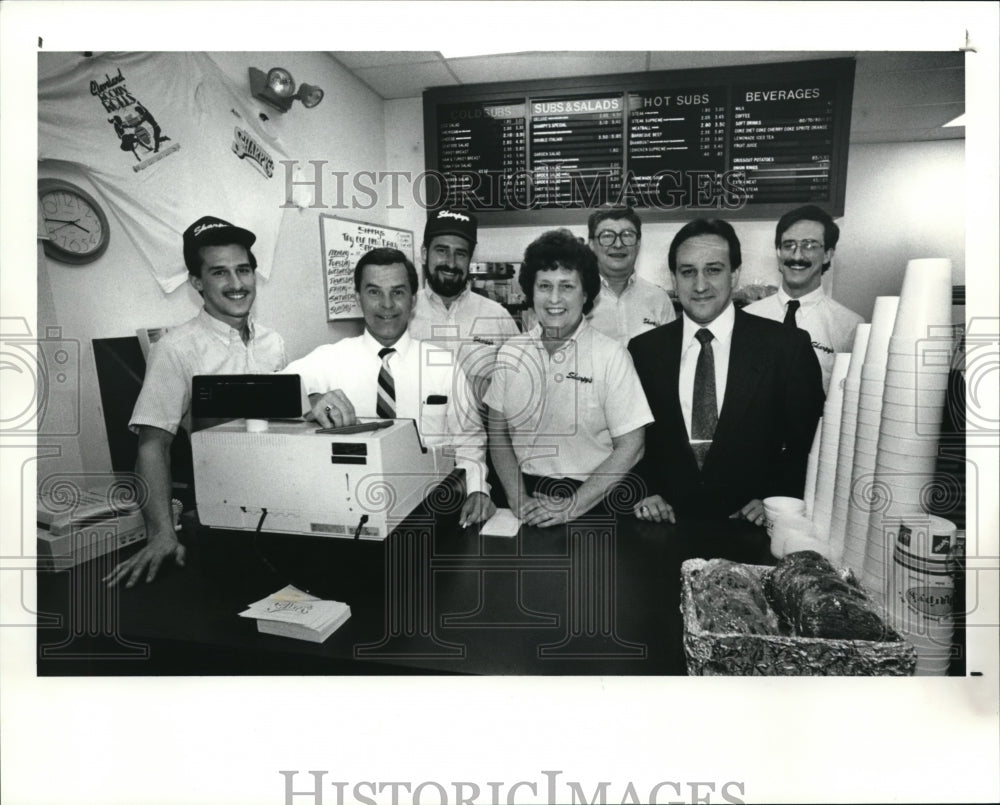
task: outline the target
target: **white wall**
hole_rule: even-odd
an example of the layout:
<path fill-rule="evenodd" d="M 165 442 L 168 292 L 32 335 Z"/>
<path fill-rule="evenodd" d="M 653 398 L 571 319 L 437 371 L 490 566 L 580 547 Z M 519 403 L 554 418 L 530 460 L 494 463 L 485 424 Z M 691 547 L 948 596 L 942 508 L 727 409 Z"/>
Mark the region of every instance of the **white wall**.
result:
<path fill-rule="evenodd" d="M 65 439 L 62 458 L 47 460 L 46 471 L 75 472 L 105 472 L 111 470 L 91 343 L 91 339 L 134 335 L 137 328 L 177 324 L 195 316 L 202 302 L 188 283 L 168 295 L 163 293 L 116 220 L 111 219 L 111 240 L 106 254 L 90 265 L 75 267 L 38 257 L 39 326 L 58 324 L 64 336 L 81 343 L 81 430 L 77 446 Z M 303 164 L 311 160 L 326 160 L 326 171 L 385 170 L 385 125 L 381 99 L 337 63 L 321 53 L 226 53 L 211 54 L 228 76 L 250 89 L 246 71 L 250 65 L 265 70 L 280 63 L 298 80 L 324 87 L 324 102 L 309 111 L 297 104 L 284 116 L 261 104 L 288 153 Z M 361 331 L 358 322 L 327 323 L 318 219 L 322 212 L 387 224 L 385 213 L 377 207 L 370 210 L 296 209 L 275 212 L 283 217 L 270 280 L 259 279 L 255 316 L 284 335 L 290 358 L 298 357 L 318 345 Z M 100 195 L 83 174 L 65 163 L 41 163 L 38 175 L 71 179 L 100 199 Z M 199 206 L 197 188 L 192 188 L 188 204 L 190 221 L 208 213 L 227 218 L 224 210 L 207 210 Z M 280 165 L 274 181 L 282 180 Z"/>

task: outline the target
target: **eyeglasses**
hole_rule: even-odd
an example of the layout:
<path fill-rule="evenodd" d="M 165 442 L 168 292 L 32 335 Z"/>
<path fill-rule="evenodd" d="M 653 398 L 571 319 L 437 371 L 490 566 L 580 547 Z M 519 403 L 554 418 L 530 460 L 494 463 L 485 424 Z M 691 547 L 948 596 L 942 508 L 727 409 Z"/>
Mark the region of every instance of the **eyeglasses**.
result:
<path fill-rule="evenodd" d="M 780 242 L 780 251 L 785 254 L 794 254 L 797 250 L 801 253 L 807 255 L 813 255 L 824 250 L 824 244 L 818 241 L 810 239 L 800 241 L 788 240 Z"/>
<path fill-rule="evenodd" d="M 623 246 L 634 246 L 638 240 L 638 235 L 636 231 L 629 229 L 619 233 L 609 230 L 603 231 L 597 235 L 596 239 L 599 244 L 606 247 L 613 246 L 619 239 Z"/>

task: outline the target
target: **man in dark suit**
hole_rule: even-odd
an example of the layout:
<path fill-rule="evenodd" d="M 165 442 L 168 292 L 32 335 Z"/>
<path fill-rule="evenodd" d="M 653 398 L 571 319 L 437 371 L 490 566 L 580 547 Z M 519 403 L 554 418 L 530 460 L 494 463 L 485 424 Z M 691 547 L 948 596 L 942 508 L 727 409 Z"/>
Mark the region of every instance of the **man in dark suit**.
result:
<path fill-rule="evenodd" d="M 628 345 L 656 422 L 647 428 L 645 456 L 638 470 L 649 492 L 634 508 L 638 519 L 674 523 L 676 517 L 742 518 L 761 525 L 764 521 L 762 498 L 775 495 L 802 497 L 809 451 L 824 401 L 820 368 L 806 332 L 795 327 L 753 316 L 736 309 L 730 297 L 738 282 L 741 259 L 740 243 L 731 225 L 721 220 L 697 219 L 683 226 L 670 245 L 668 262 L 684 313 L 680 319 L 633 338 Z"/>

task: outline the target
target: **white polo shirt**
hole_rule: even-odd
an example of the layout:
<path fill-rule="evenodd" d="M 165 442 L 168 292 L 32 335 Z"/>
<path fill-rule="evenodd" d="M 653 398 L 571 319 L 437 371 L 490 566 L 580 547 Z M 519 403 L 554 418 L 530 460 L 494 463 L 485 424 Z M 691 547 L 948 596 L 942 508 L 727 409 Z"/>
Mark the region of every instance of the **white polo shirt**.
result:
<path fill-rule="evenodd" d="M 541 327 L 537 325 L 527 333 L 511 339 L 499 350 L 496 370 L 485 400 L 487 405 L 506 419 L 514 451 L 523 472 L 539 476 L 568 477 L 583 481 L 612 453 L 612 439 L 650 424 L 653 419 L 630 355 L 621 344 L 595 330 L 584 320 L 562 347 L 550 356 L 541 341 Z"/>
<path fill-rule="evenodd" d="M 827 296 L 821 287 L 799 298 L 800 306 L 796 313 L 796 323 L 799 328 L 808 332 L 823 374 L 824 391 L 828 390 L 836 352 L 851 352 L 857 325 L 864 321 L 861 316 Z M 791 298 L 782 288 L 776 293 L 748 305 L 744 308 L 745 312 L 777 321 L 783 321 Z"/>
<path fill-rule="evenodd" d="M 272 373 L 283 368 L 287 361 L 284 342 L 278 333 L 255 323 L 252 316 L 248 318 L 249 340 L 245 345 L 239 331 L 211 315 L 203 308 L 196 317 L 176 327 L 171 327 L 152 345 L 142 389 L 135 405 L 129 427 L 138 434 L 138 426 L 152 426 L 176 434 L 179 424 L 190 432 L 192 379 L 195 375 Z"/>
<path fill-rule="evenodd" d="M 631 339 L 640 334 L 672 321 L 676 318 L 674 306 L 666 290 L 637 276 L 634 272 L 620 295 L 616 295 L 602 275 L 601 280 L 602 288 L 595 300 L 593 309 L 588 316 L 588 322 L 596 330 L 626 346 Z"/>
<path fill-rule="evenodd" d="M 481 491 L 489 494 L 485 463 L 486 435 L 466 376 L 456 364 L 452 352 L 415 339 L 406 331 L 393 347 L 396 351 L 389 358 L 389 366 L 394 379 L 397 418 L 415 419 L 421 437 L 426 445 L 445 447 L 454 452 L 456 466 L 465 469 L 467 493 Z M 300 374 L 305 394 L 324 393 L 338 389 L 343 391 L 360 417 L 376 417 L 378 375 L 383 362 L 377 355 L 383 346 L 366 330 L 362 335 L 319 346 L 306 356 L 290 363 L 283 373 Z"/>
<path fill-rule="evenodd" d="M 408 329 L 411 337 L 457 352 L 459 364 L 481 394 L 488 384 L 498 350 L 505 341 L 519 333 L 517 325 L 508 311 L 497 302 L 475 293 L 467 288 L 446 307 L 442 298 L 427 286 L 417 294 L 415 310 Z"/>

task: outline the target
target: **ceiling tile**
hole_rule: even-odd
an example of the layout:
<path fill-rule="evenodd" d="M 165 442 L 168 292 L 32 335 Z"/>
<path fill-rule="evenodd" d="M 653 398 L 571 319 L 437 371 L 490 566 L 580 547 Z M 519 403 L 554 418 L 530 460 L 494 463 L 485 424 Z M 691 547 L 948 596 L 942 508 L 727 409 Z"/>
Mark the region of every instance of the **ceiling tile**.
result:
<path fill-rule="evenodd" d="M 354 70 L 356 75 L 384 99 L 396 99 L 420 96 L 426 87 L 437 86 L 451 86 L 457 83 L 442 61 L 418 64 L 396 65 L 358 69 Z"/>
<path fill-rule="evenodd" d="M 681 51 L 655 52 L 650 53 L 650 70 L 670 70 L 775 63 L 794 61 L 806 61 L 850 57 L 854 53 L 842 52 L 818 53 L 814 51 L 725 51 L 715 52 L 695 51 L 685 52 Z"/>
<path fill-rule="evenodd" d="M 964 67 L 964 53 L 957 51 L 938 52 L 932 51 L 902 51 L 898 52 L 859 52 L 856 58 L 857 62 L 856 73 L 861 74 L 920 69 Z"/>
<path fill-rule="evenodd" d="M 504 81 L 530 80 L 542 78 L 558 78 L 646 71 L 646 52 L 572 53 L 544 53 L 516 54 L 455 59 L 448 60 L 448 64 L 462 84 L 471 84 Z"/>
<path fill-rule="evenodd" d="M 411 64 L 429 62 L 441 62 L 441 55 L 436 51 L 334 51 L 329 54 L 350 69 L 403 64 Z"/>

